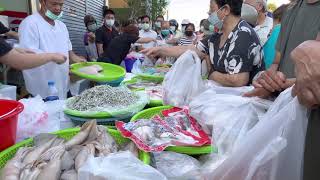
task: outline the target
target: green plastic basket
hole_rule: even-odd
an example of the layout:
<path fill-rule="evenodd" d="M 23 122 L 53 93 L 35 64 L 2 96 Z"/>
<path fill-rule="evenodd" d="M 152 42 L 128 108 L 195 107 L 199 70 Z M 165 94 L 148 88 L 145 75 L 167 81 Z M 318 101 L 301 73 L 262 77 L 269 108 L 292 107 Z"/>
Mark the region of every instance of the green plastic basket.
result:
<path fill-rule="evenodd" d="M 148 107 L 156 107 L 163 106 L 163 100 L 150 100 L 150 104 L 149 102 Z M 122 82 L 123 85 L 128 85 L 136 83 L 138 81 L 139 77 L 135 77 L 130 80 Z M 144 88 L 138 88 L 134 89 L 131 90 L 135 91 L 143 91 L 146 89 Z M 150 81 L 153 82 L 155 81 Z M 146 81 L 148 81 L 147 79 Z"/>
<path fill-rule="evenodd" d="M 166 148 L 166 151 L 171 151 L 184 154 L 192 155 L 196 155 L 209 154 L 213 152 L 217 152 L 217 149 L 212 147 L 213 146 L 194 147 L 186 147 L 176 146 L 173 146 Z M 165 110 L 172 108 L 172 106 L 160 106 L 162 107 L 157 107 L 144 110 L 132 117 L 131 121 L 136 121 L 140 119 L 149 119 L 157 115 L 163 116 L 162 111 Z"/>
<path fill-rule="evenodd" d="M 71 67 L 70 71 L 74 74 L 82 78 L 87 79 L 98 82 L 111 82 L 116 81 L 120 79 L 123 80 L 124 76 L 125 78 L 126 73 L 125 69 L 120 66 L 119 66 L 112 64 L 100 62 L 86 62 L 84 63 L 80 63 L 72 64 Z M 84 73 L 79 72 L 79 69 L 85 67 L 90 66 L 92 65 L 100 65 L 103 69 L 104 70 L 100 73 L 104 76 L 101 76 L 89 75 Z"/>
<path fill-rule="evenodd" d="M 5 150 L 0 153 L 0 169 L 2 169 L 10 159 L 12 159 L 19 148 L 24 147 L 32 146 L 33 144 L 33 140 L 34 139 L 30 138 L 15 145 Z M 80 130 L 80 128 L 76 128 L 72 129 L 68 129 L 52 133 L 57 135 L 61 138 L 68 140 L 70 139 L 77 134 Z M 121 133 L 116 130 L 110 129 L 108 129 L 108 131 L 113 137 L 116 140 L 117 144 L 123 144 L 129 142 L 130 140 L 123 137 L 122 137 Z M 149 153 L 143 152 L 144 151 L 139 151 L 139 159 L 142 161 L 146 164 L 150 164 L 150 158 Z"/>
<path fill-rule="evenodd" d="M 147 74 L 138 74 L 137 77 L 141 78 L 140 79 L 156 82 L 163 82 L 164 78 L 164 76 L 149 75 Z"/>

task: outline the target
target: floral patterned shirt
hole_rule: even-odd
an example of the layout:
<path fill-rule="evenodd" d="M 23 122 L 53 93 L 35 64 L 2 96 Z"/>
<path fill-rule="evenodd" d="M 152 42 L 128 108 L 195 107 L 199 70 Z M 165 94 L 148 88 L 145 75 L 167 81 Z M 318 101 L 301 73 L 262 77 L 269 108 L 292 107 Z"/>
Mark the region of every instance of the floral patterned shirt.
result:
<path fill-rule="evenodd" d="M 246 72 L 250 72 L 250 79 L 249 83 L 251 83 L 255 75 L 259 72 L 265 70 L 263 49 L 260 43 L 260 41 L 256 33 L 246 21 L 240 20 L 238 24 L 235 28 L 229 35 L 223 47 L 219 49 L 220 40 L 223 33 L 217 33 L 208 38 L 201 41 L 197 46 L 199 50 L 207 54 L 209 54 L 212 65 L 214 71 L 216 71 L 227 74 L 236 74 Z"/>

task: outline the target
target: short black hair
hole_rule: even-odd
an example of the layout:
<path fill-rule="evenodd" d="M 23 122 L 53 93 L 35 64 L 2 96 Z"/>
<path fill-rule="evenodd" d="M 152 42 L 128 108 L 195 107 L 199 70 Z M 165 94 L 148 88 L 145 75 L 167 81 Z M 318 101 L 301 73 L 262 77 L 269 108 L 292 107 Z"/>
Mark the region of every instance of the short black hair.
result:
<path fill-rule="evenodd" d="M 206 19 L 202 19 L 200 22 L 200 26 L 203 26 Z"/>
<path fill-rule="evenodd" d="M 190 23 L 186 25 L 185 29 L 186 29 L 191 26 L 195 32 L 195 25 L 192 23 Z"/>
<path fill-rule="evenodd" d="M 110 14 L 115 15 L 115 12 L 113 10 L 109 9 L 105 9 L 103 12 L 103 17 L 105 17 L 105 16 Z"/>
<path fill-rule="evenodd" d="M 164 16 L 163 15 L 159 15 L 155 18 L 157 19 L 160 18 L 164 19 Z"/>
<path fill-rule="evenodd" d="M 144 20 L 142 19 L 148 18 L 150 22 L 151 20 L 150 16 L 146 15 L 145 15 L 141 17 L 142 22 Z"/>
<path fill-rule="evenodd" d="M 230 6 L 230 10 L 233 15 L 237 16 L 241 16 L 241 12 L 243 1 L 244 0 L 215 0 L 219 8 L 223 7 L 224 5 L 228 5 Z"/>

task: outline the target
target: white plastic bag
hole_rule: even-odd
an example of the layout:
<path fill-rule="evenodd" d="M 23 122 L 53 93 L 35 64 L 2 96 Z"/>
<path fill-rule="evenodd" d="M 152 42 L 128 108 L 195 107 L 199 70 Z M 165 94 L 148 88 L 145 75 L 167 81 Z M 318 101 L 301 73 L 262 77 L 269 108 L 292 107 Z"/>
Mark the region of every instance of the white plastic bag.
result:
<path fill-rule="evenodd" d="M 134 64 L 133 65 L 132 71 L 130 71 L 134 74 L 139 75 L 137 74 L 142 74 L 143 73 L 142 70 L 142 64 L 140 60 L 136 60 Z"/>
<path fill-rule="evenodd" d="M 158 171 L 150 166 L 146 165 L 134 156 L 131 152 L 126 151 L 124 152 L 114 153 L 109 155 L 106 157 L 100 157 L 98 158 L 90 157 L 83 166 L 79 169 L 78 176 L 78 180 L 151 180 L 149 179 L 156 180 L 166 180 L 166 177 Z"/>
<path fill-rule="evenodd" d="M 200 171 L 200 165 L 199 161 L 194 158 L 190 156 L 173 152 L 165 151 L 157 153 L 153 153 L 154 161 L 153 166 L 162 173 L 169 179 L 167 180 L 201 180 L 202 178 Z"/>
<path fill-rule="evenodd" d="M 19 115 L 17 133 L 17 142 L 21 141 L 27 138 L 33 137 L 41 133 L 48 133 L 53 132 L 59 130 L 60 126 L 60 121 L 64 118 L 63 113 L 63 107 L 64 101 L 57 101 L 49 102 L 45 103 L 40 96 L 34 97 L 36 98 L 23 99 L 19 101 L 24 105 L 24 111 Z"/>
<path fill-rule="evenodd" d="M 232 146 L 236 141 L 241 140 L 246 133 L 256 124 L 260 116 L 264 114 L 271 104 L 271 102 L 269 101 L 256 98 L 247 98 L 239 96 L 227 94 L 217 94 L 214 88 L 209 89 L 193 99 L 189 105 L 190 109 L 191 116 L 198 120 L 204 130 L 209 134 L 211 134 L 213 129 L 214 136 L 213 139 L 215 145 L 221 145 L 220 151 L 227 152 Z"/>
<path fill-rule="evenodd" d="M 205 85 L 201 75 L 201 61 L 197 54 L 193 51 L 188 51 L 181 55 L 171 69 L 166 75 L 163 84 L 164 94 L 163 98 L 164 104 L 170 105 L 178 107 L 182 107 L 188 105 L 192 98 L 196 96 L 200 93 L 205 89 Z"/>
<path fill-rule="evenodd" d="M 308 119 L 307 116 L 307 110 L 299 104 L 297 98 L 291 98 L 291 88 L 282 93 L 271 107 L 269 111 L 262 117 L 255 127 L 250 130 L 243 139 L 241 143 L 234 147 L 234 150 L 229 154 L 225 156 L 213 155 L 213 160 L 205 165 L 210 166 L 211 170 L 207 169 L 204 171 L 208 179 L 231 180 L 265 180 L 300 180 L 302 175 L 302 170 L 304 143 Z"/>

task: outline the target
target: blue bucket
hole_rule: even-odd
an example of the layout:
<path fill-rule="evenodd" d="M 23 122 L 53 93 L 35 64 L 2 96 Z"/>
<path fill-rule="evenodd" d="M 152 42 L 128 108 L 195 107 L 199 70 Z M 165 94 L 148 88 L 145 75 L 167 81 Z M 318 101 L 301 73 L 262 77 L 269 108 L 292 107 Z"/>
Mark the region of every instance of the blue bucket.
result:
<path fill-rule="evenodd" d="M 117 80 L 109 82 L 97 82 L 98 85 L 108 85 L 113 87 L 117 87 L 120 86 L 120 85 L 124 79 L 124 77 L 123 77 L 121 78 L 120 78 Z"/>

